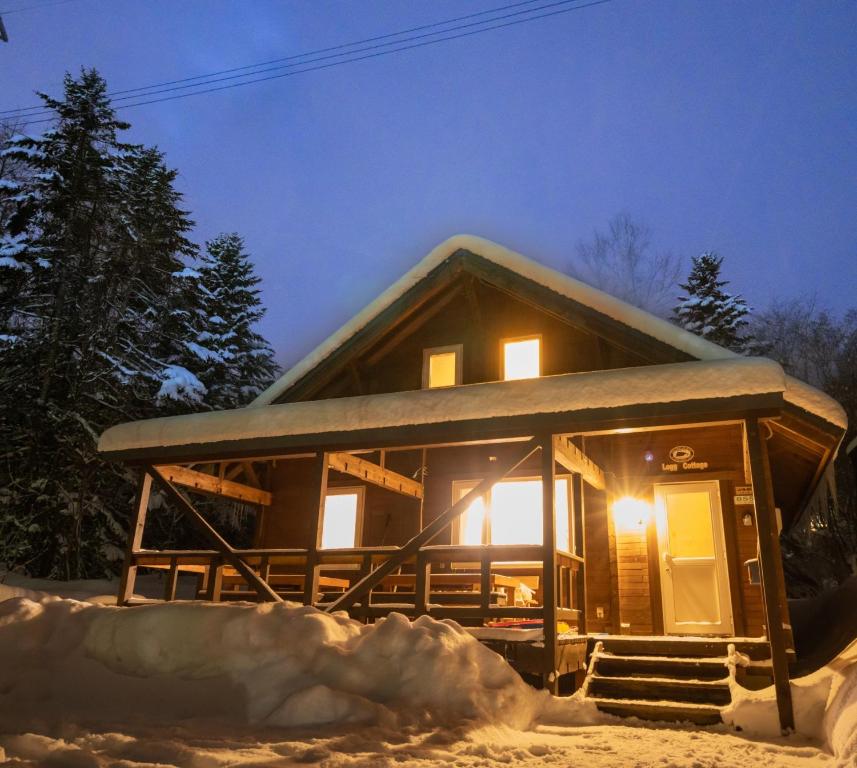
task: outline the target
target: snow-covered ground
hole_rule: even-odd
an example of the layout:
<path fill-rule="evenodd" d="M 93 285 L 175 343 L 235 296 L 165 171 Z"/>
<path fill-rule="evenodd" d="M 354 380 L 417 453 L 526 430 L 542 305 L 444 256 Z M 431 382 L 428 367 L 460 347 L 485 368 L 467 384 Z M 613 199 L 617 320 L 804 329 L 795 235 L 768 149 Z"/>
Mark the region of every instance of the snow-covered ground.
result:
<path fill-rule="evenodd" d="M 126 609 L 84 600 L 88 584 L 75 584 L 78 601 L 43 594 L 48 585 L 18 582 L 16 586 L 0 585 L 0 755 L 11 765 L 66 766 L 201 766 L 318 764 L 328 766 L 494 765 L 667 766 L 857 766 L 857 648 L 814 676 L 796 696 L 799 734 L 788 738 L 767 735 L 776 726 L 771 692 L 745 696 L 729 715 L 746 730 L 655 727 L 607 718 L 576 698 L 553 698 L 524 684 L 504 661 L 455 624 L 424 618 L 412 623 L 397 614 L 369 626 L 310 608 L 286 605 L 219 605 L 179 602 Z M 110 583 L 96 585 L 92 591 L 106 595 L 113 591 Z"/>

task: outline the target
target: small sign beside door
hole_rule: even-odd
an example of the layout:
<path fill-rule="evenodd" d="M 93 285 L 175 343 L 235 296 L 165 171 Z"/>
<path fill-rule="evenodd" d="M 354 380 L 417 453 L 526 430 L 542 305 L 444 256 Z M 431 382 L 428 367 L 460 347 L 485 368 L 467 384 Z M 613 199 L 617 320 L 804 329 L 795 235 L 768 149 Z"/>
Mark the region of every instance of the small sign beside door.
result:
<path fill-rule="evenodd" d="M 752 486 L 736 486 L 734 490 L 734 505 L 753 505 L 754 501 L 753 490 Z"/>

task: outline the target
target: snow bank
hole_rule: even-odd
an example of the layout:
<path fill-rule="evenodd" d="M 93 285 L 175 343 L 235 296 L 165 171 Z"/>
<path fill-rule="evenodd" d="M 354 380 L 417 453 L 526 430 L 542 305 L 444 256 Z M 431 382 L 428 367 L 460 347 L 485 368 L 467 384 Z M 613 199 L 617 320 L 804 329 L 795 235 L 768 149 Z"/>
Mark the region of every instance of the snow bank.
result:
<path fill-rule="evenodd" d="M 367 723 L 395 727 L 408 723 L 439 723 L 472 720 L 524 729 L 543 713 L 556 723 L 575 719 L 574 705 L 548 705 L 550 697 L 527 686 L 503 659 L 479 643 L 456 624 L 423 617 L 412 623 L 397 613 L 368 627 L 346 617 L 291 604 L 231 605 L 182 602 L 122 608 L 51 598 L 42 599 L 13 598 L 0 603 L 0 657 L 8 662 L 0 666 L 0 720 L 6 730 L 54 729 L 66 723 L 173 723 L 190 719 L 273 726 L 306 726 L 327 723 Z"/>
<path fill-rule="evenodd" d="M 791 685 L 796 732 L 800 735 L 824 742 L 837 759 L 840 765 L 857 765 L 857 639 L 829 664 L 810 675 L 792 680 Z M 731 679 L 732 703 L 720 711 L 724 722 L 749 734 L 768 738 L 778 736 L 780 732 L 775 695 L 773 686 L 757 691 L 748 691 Z"/>

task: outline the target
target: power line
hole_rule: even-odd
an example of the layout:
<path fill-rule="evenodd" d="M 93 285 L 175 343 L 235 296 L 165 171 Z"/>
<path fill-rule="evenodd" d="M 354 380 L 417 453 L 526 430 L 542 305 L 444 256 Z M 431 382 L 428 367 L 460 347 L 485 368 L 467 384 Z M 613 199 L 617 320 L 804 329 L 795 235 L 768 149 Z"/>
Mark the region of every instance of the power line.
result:
<path fill-rule="evenodd" d="M 255 83 L 268 81 L 339 66 L 369 59 L 467 37 L 498 29 L 514 26 L 528 22 L 555 16 L 607 3 L 612 0 L 591 0 L 590 2 L 569 7 L 562 7 L 545 13 L 532 15 L 477 29 L 402 46 L 314 66 L 210 88 L 195 90 L 190 92 L 119 105 L 116 109 L 121 109 L 180 99 L 234 88 Z M 563 5 L 578 0 L 561 0 L 559 2 L 533 9 L 537 11 L 550 6 Z M 37 120 L 28 120 L 29 125 L 54 121 L 54 116 Z M 144 98 L 150 94 L 141 94 L 136 98 Z M 484 23 L 489 23 L 497 19 L 491 19 Z M 199 83 L 204 86 L 210 83 Z"/>
<path fill-rule="evenodd" d="M 154 90 L 192 81 L 202 81 L 194 85 L 203 85 L 219 82 L 218 76 L 249 70 L 257 70 L 225 79 L 234 79 L 305 64 L 312 63 L 321 59 L 300 62 L 296 60 L 328 53 L 396 37 L 400 37 L 418 32 L 512 9 L 545 1 L 543 0 L 521 0 L 521 1 L 482 11 L 359 40 L 253 64 L 216 71 L 207 74 L 156 83 L 151 85 L 108 92 L 107 96 L 121 98 L 116 100 L 139 98 L 154 94 Z M 0 110 L 0 114 L 24 116 L 24 113 L 37 113 L 46 114 L 50 111 L 42 104 L 29 107 Z M 350 51 L 338 56 L 348 56 L 368 50 L 410 41 L 418 38 L 408 38 L 368 48 Z M 295 64 L 263 70 L 258 68 L 295 60 Z M 487 23 L 504 17 L 496 17 L 472 24 Z M 440 31 L 435 34 L 454 31 L 468 25 Z M 562 0 L 568 4 L 578 0 Z M 137 96 L 123 96 L 135 92 Z M 336 58 L 335 55 L 321 58 Z M 529 12 L 520 10 L 519 14 Z M 181 86 L 188 89 L 193 86 Z M 528 9 L 534 11 L 540 9 Z"/>
<path fill-rule="evenodd" d="M 0 15 L 8 15 L 38 9 L 75 2 L 78 0 L 53 0 L 53 2 L 48 2 L 4 10 L 0 10 Z"/>

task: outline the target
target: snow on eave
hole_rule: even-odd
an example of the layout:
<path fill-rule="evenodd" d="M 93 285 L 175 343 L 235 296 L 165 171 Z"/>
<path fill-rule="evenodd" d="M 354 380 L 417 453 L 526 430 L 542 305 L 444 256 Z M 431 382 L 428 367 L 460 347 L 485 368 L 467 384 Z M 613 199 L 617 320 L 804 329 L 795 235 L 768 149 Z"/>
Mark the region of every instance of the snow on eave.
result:
<path fill-rule="evenodd" d="M 524 380 L 481 383 L 453 387 L 279 404 L 263 408 L 201 413 L 127 423 L 110 428 L 99 438 L 98 451 L 113 453 L 250 440 L 286 438 L 422 425 L 616 408 L 632 405 L 671 404 L 690 401 L 785 393 L 787 380 L 780 365 L 768 359 L 736 357 L 727 360 L 699 361 L 558 375 Z"/>
<path fill-rule="evenodd" d="M 248 407 L 268 405 L 337 350 L 383 311 L 423 279 L 434 269 L 459 250 L 467 250 L 543 286 L 700 360 L 732 359 L 739 356 L 733 352 L 567 275 L 539 263 L 489 240 L 474 235 L 458 234 L 446 240 L 436 247 L 416 265 L 348 322 L 330 336 L 258 396 Z"/>
<path fill-rule="evenodd" d="M 841 405 L 831 397 L 822 391 L 792 376 L 786 376 L 786 389 L 784 395 L 786 401 L 844 430 L 848 428 L 848 421 L 846 413 Z"/>

